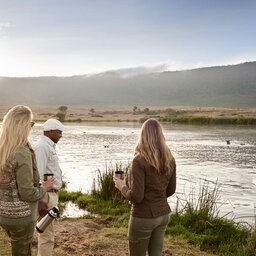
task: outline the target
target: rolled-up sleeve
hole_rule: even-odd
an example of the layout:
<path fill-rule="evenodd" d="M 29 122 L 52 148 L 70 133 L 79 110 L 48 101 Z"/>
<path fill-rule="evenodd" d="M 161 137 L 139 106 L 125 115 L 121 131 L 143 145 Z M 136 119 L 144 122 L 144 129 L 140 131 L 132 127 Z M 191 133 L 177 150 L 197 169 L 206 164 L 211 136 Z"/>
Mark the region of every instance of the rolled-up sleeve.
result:
<path fill-rule="evenodd" d="M 21 152 L 17 152 L 15 156 L 15 157 L 17 161 L 17 166 L 15 170 L 16 172 L 16 179 L 19 196 L 20 196 L 21 200 L 29 202 L 33 202 L 42 199 L 46 191 L 44 187 L 35 187 L 34 184 L 33 170 L 32 157 L 31 153 L 27 151 L 23 151 Z"/>
<path fill-rule="evenodd" d="M 132 163 L 131 174 L 131 181 L 130 188 L 127 186 L 123 187 L 122 191 L 121 191 L 124 197 L 133 203 L 139 203 L 143 200 L 144 196 L 144 192 L 145 174 L 143 168 L 140 166 L 139 161 L 135 158 Z"/>

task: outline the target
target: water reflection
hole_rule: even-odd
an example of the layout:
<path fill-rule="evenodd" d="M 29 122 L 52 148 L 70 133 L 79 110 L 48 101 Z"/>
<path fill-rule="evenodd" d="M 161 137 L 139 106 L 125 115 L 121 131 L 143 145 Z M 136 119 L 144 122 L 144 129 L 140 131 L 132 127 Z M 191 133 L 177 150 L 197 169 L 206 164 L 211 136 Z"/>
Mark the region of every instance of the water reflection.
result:
<path fill-rule="evenodd" d="M 81 209 L 75 204 L 71 202 L 67 202 L 64 207 L 62 214 L 61 212 L 61 217 L 72 218 L 78 218 L 85 215 L 89 214 L 89 212 L 85 210 Z"/>
<path fill-rule="evenodd" d="M 171 206 L 175 207 L 177 196 L 182 197 L 193 185 L 197 190 L 204 179 L 208 181 L 213 185 L 217 180 L 221 185 L 221 193 L 219 203 L 221 205 L 222 213 L 234 212 L 235 216 L 242 217 L 247 221 L 252 221 L 254 213 L 255 200 L 256 196 L 256 157 L 256 132 L 254 128 L 250 128 L 229 126 L 221 126 L 217 127 L 209 126 L 188 126 L 163 124 L 164 132 L 168 146 L 170 147 L 177 161 L 177 171 L 178 179 L 176 196 L 170 199 Z M 67 124 L 69 130 L 63 134 L 63 137 L 57 147 L 58 154 L 65 178 L 68 182 L 68 191 L 75 191 L 80 190 L 84 192 L 90 191 L 98 168 L 104 170 L 106 163 L 120 161 L 127 162 L 132 160 L 134 147 L 136 143 L 141 124 L 135 123 L 83 123 L 79 124 Z M 33 143 L 41 136 L 42 130 L 42 125 L 38 124 L 34 128 L 30 138 Z M 228 146 L 227 140 L 231 141 Z"/>

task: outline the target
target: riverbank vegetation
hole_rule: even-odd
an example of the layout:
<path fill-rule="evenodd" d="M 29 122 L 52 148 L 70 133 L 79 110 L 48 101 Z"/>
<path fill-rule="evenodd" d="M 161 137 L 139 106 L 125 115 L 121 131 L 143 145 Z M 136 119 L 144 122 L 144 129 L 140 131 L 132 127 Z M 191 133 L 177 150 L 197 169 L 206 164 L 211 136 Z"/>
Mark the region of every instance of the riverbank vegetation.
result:
<path fill-rule="evenodd" d="M 72 120 L 72 119 L 65 120 L 65 122 L 80 122 L 78 123 L 85 122 L 138 122 L 142 123 L 146 121 L 146 120 L 150 118 L 154 118 L 161 122 L 165 122 L 175 124 L 197 125 L 256 125 L 256 118 L 252 117 L 236 117 L 238 118 L 232 117 L 213 117 L 195 116 L 197 117 L 189 116 L 167 116 L 161 117 L 153 115 L 148 115 L 138 119 L 83 119 L 76 119 Z"/>
<path fill-rule="evenodd" d="M 126 122 L 140 122 L 142 123 L 149 118 L 155 118 L 161 122 L 166 122 L 178 124 L 205 125 L 256 125 L 256 118 L 253 113 L 248 116 L 248 113 L 241 114 L 241 110 L 235 110 L 227 114 L 228 111 L 225 109 L 222 110 L 217 108 L 208 109 L 210 108 L 200 108 L 196 109 L 192 108 L 179 109 L 173 108 L 165 108 L 159 109 L 146 107 L 142 109 L 134 105 L 131 110 L 123 111 L 118 110 L 112 111 L 96 111 L 94 107 L 89 110 L 87 118 L 73 118 L 65 119 L 67 114 L 68 106 L 62 106 L 58 108 L 57 116 L 61 121 L 72 122 L 86 122 L 90 121 L 99 122 L 108 122 L 112 121 L 119 122 L 125 121 Z M 60 119 L 63 115 L 60 116 L 63 107 L 65 107 L 65 113 L 64 118 Z"/>
<path fill-rule="evenodd" d="M 169 116 L 165 117 L 156 118 L 161 122 L 168 122 L 178 124 L 200 125 L 256 125 L 256 118 L 244 117 L 240 117 L 236 118 L 232 117 L 207 117 L 199 116 L 195 117 L 189 116 L 178 116 L 180 117 L 174 116 Z M 145 117 L 141 119 L 140 118 L 140 122 L 143 122 L 149 118 Z"/>
<path fill-rule="evenodd" d="M 39 106 L 30 106 L 34 114 L 34 120 L 37 122 L 43 122 L 49 118 L 57 118 L 62 121 L 67 122 L 143 122 L 144 120 L 152 117 L 157 119 L 162 122 L 178 123 L 182 124 L 215 125 L 256 125 L 256 108 L 232 108 L 210 107 L 178 106 L 71 106 L 56 106 L 52 105 L 44 106 L 37 105 Z M 0 121 L 11 106 L 7 105 L 0 105 Z"/>
<path fill-rule="evenodd" d="M 219 255 L 252 256 L 256 256 L 256 232 L 254 227 L 236 222 L 219 216 L 219 209 L 217 205 L 217 201 L 220 195 L 220 191 L 217 182 L 214 187 L 210 187 L 205 181 L 202 185 L 198 195 L 194 195 L 187 197 L 185 201 L 178 200 L 176 209 L 172 212 L 166 232 L 166 237 L 174 237 L 177 239 L 185 239 L 191 244 L 200 247 L 200 250 L 205 251 Z M 85 216 L 85 218 L 100 219 L 109 227 L 116 228 L 127 228 L 129 219 L 130 204 L 121 197 L 117 197 L 113 182 L 114 170 L 122 168 L 127 173 L 129 170 L 130 166 L 115 165 L 108 168 L 99 176 L 97 182 L 99 182 L 98 186 L 93 188 L 92 192 L 88 194 L 84 194 L 80 192 L 68 192 L 64 190 L 59 191 L 60 202 L 71 201 L 75 203 L 81 208 L 87 209 L 92 214 Z"/>

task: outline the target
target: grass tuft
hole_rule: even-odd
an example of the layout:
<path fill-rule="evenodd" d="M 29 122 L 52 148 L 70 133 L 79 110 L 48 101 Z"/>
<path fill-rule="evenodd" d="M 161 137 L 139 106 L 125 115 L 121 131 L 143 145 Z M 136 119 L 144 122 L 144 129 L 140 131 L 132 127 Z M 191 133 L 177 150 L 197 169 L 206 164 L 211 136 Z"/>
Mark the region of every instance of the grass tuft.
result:
<path fill-rule="evenodd" d="M 128 181 L 128 175 L 127 175 L 130 169 L 131 165 L 130 163 L 129 163 L 125 165 L 120 162 L 113 165 L 114 164 L 106 165 L 105 171 L 103 173 L 99 168 L 97 171 L 97 182 L 94 181 L 94 186 L 92 190 L 92 193 L 97 194 L 102 198 L 105 200 L 109 200 L 114 199 L 119 201 L 123 201 L 125 200 L 123 196 L 121 194 L 115 187 L 115 185 L 113 179 L 115 171 L 123 171 L 127 178 L 126 178 Z"/>

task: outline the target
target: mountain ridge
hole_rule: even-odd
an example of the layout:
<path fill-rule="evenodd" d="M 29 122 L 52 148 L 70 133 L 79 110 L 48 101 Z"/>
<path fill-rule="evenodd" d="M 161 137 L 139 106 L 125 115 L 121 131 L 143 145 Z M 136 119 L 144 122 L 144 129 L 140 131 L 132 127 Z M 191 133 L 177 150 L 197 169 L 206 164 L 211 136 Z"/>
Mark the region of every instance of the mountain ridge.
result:
<path fill-rule="evenodd" d="M 195 69 L 176 71 L 169 71 L 140 74 L 124 78 L 118 73 L 111 71 L 104 72 L 92 75 L 79 75 L 67 77 L 46 76 L 38 77 L 0 77 L 0 103 L 5 104 L 72 105 L 133 105 L 156 106 L 173 105 L 196 106 L 235 107 L 256 107 L 256 62 L 246 62 L 241 64 L 221 66 L 206 67 Z"/>

